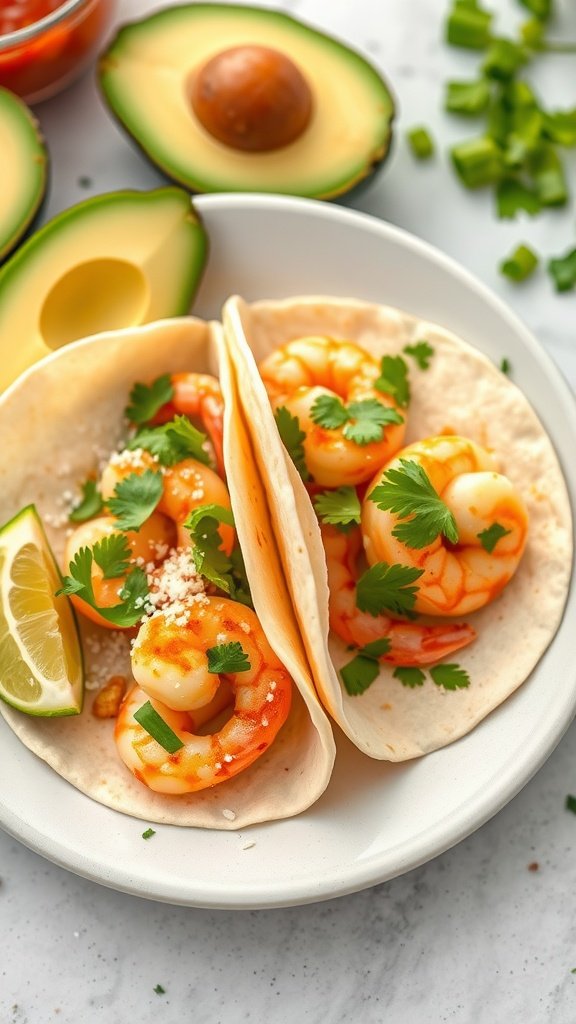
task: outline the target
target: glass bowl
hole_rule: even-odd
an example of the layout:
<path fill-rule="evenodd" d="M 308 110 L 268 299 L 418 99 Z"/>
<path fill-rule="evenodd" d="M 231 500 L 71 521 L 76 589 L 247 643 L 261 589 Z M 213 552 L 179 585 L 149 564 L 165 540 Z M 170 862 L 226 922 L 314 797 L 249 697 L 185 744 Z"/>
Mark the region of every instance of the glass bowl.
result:
<path fill-rule="evenodd" d="M 0 85 L 16 93 L 28 102 L 37 102 L 48 98 L 67 86 L 87 67 L 97 54 L 102 40 L 111 24 L 118 0 L 65 0 L 58 7 L 31 24 L 0 36 Z"/>

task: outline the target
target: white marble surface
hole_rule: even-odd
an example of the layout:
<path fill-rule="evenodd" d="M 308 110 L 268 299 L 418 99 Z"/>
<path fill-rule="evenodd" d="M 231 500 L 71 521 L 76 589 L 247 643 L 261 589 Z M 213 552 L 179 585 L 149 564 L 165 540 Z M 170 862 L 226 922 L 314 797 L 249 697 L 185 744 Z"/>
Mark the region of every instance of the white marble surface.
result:
<path fill-rule="evenodd" d="M 374 889 L 319 905 L 272 911 L 237 912 L 193 910 L 155 904 L 101 888 L 48 863 L 0 831 L 0 920 L 3 938 L 0 971 L 0 1021 L 4 1024 L 86 1021 L 194 1022 L 291 1021 L 434 1024 L 445 1021 L 460 1024 L 572 1024 L 576 1019 L 576 942 L 576 818 L 564 810 L 565 794 L 576 791 L 576 729 L 573 725 L 545 766 L 506 809 L 474 835 L 430 864 Z M 556 296 L 544 272 L 522 288 L 509 285 L 496 271 L 497 262 L 520 240 L 527 240 L 546 256 L 564 251 L 575 242 L 574 208 L 550 212 L 533 221 L 497 222 L 489 195 L 464 193 L 453 177 L 441 152 L 431 165 L 414 162 L 403 141 L 403 130 L 419 121 L 431 126 L 440 149 L 469 133 L 465 126 L 441 113 L 442 82 L 448 77 L 472 77 L 476 56 L 443 47 L 438 35 L 446 0 L 289 0 L 278 5 L 346 39 L 373 59 L 389 76 L 399 103 L 396 144 L 382 177 L 349 204 L 409 229 L 449 253 L 503 296 L 534 332 L 576 388 L 575 295 Z M 154 187 L 162 181 L 111 122 L 88 75 L 66 94 L 37 108 L 52 154 L 53 173 L 46 217 L 91 193 L 124 187 Z M 542 58 L 533 76 L 551 104 L 574 104 L 575 57 Z M 563 16 L 557 33 L 576 38 L 576 10 L 570 0 L 558 1 Z M 159 5 L 146 0 L 120 0 L 120 18 L 129 18 Z M 502 24 L 511 25 L 521 10 L 513 0 L 500 0 Z M 78 184 L 84 174 L 93 180 L 89 190 Z M 576 161 L 569 161 L 573 181 Z"/>

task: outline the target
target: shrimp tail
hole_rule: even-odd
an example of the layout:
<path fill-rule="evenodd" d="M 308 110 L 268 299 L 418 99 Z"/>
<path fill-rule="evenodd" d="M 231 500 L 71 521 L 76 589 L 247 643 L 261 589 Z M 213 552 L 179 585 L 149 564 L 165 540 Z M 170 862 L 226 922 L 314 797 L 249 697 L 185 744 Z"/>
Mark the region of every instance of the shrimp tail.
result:
<path fill-rule="evenodd" d="M 427 626 L 399 621 L 392 621 L 385 635 L 390 641 L 390 647 L 380 660 L 386 663 L 404 667 L 423 666 L 435 663 L 474 641 L 477 635 L 476 631 L 467 623 L 446 624 Z"/>

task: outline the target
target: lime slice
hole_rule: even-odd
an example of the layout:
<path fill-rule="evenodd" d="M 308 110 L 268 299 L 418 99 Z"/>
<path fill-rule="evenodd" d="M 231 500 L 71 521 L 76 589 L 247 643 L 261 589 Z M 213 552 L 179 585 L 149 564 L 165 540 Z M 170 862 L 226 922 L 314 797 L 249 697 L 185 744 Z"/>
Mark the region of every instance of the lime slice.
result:
<path fill-rule="evenodd" d="M 61 576 L 35 507 L 30 504 L 0 530 L 0 697 L 14 708 L 34 716 L 54 716 L 73 715 L 81 712 L 83 695 L 83 662 L 76 622 L 68 597 L 54 595 L 62 584 Z"/>

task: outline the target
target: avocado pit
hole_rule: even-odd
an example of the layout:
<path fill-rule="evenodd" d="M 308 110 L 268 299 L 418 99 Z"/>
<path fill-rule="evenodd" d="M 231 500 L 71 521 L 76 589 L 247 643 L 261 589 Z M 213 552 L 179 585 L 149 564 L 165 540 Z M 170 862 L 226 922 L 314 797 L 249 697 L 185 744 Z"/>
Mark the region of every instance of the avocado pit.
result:
<path fill-rule="evenodd" d="M 281 52 L 269 47 L 257 45 L 244 45 L 227 49 L 213 57 L 193 74 L 190 83 L 190 99 L 193 111 L 205 130 L 219 141 L 235 149 L 250 152 L 267 152 L 289 145 L 302 135 L 310 120 L 313 102 L 311 89 L 296 64 Z"/>

